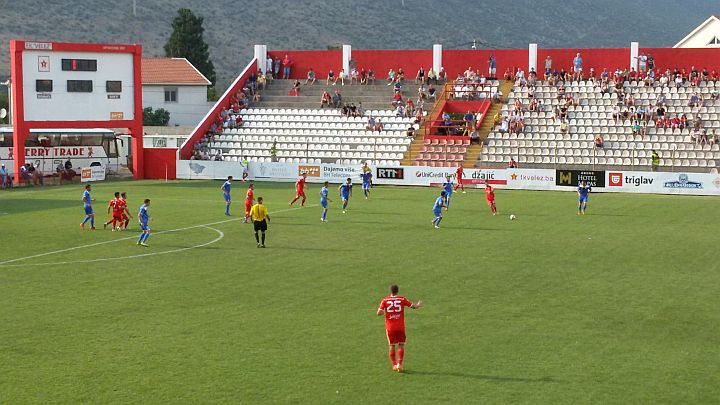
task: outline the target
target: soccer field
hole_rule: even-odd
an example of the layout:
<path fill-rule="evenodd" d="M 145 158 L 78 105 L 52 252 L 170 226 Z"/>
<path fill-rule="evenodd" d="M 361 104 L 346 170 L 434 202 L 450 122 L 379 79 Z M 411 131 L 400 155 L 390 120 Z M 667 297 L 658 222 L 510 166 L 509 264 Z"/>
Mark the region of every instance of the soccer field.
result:
<path fill-rule="evenodd" d="M 327 223 L 320 223 L 319 184 L 309 184 L 307 208 L 288 208 L 294 193 L 292 184 L 256 183 L 256 196 L 263 196 L 271 214 L 266 249 L 256 249 L 251 225 L 241 223 L 245 185 L 234 182 L 232 216 L 225 217 L 220 181 L 142 182 L 101 182 L 93 187 L 98 231 L 80 231 L 82 185 L 0 192 L 0 403 L 433 403 L 717 403 L 720 393 L 720 269 L 718 265 L 719 198 L 703 197 L 591 194 L 587 216 L 577 217 L 574 193 L 496 190 L 499 216 L 490 215 L 481 189 L 455 195 L 439 230 L 431 228 L 432 206 L 439 189 L 376 186 L 367 202 L 357 185 L 347 213 L 342 214 L 335 184 Z M 423 299 L 424 308 L 406 311 L 407 339 L 404 374 L 393 373 L 388 358 L 383 318 L 374 313 L 392 282 L 411 300 Z M 126 191 L 133 216 L 144 198 L 152 198 L 150 248 L 137 247 L 138 225 L 133 219 L 129 232 L 102 231 L 105 208 L 114 191 Z"/>

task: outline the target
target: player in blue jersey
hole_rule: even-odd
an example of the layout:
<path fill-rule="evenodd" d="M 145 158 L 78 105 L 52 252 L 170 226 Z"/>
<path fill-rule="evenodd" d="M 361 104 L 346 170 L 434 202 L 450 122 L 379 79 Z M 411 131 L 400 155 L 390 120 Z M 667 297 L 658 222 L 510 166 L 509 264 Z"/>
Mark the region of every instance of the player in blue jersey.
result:
<path fill-rule="evenodd" d="M 142 232 L 136 244 L 145 247 L 149 247 L 146 243 L 150 235 L 150 231 L 149 222 L 150 219 L 148 210 L 150 203 L 150 199 L 145 199 L 143 204 L 140 208 L 138 214 L 138 218 L 139 222 Z"/>
<path fill-rule="evenodd" d="M 92 205 L 92 201 L 95 201 L 91 197 L 91 184 L 86 185 L 82 196 L 82 200 L 84 208 L 84 211 L 86 216 L 84 220 L 80 225 L 81 229 L 84 229 L 87 222 L 90 221 L 91 226 L 91 230 L 95 230 L 94 221 L 94 213 Z"/>
<path fill-rule="evenodd" d="M 449 209 L 450 201 L 453 190 L 454 189 L 453 182 L 450 176 L 446 176 L 446 181 L 442 184 L 442 188 L 446 195 L 445 206 L 446 211 Z"/>
<path fill-rule="evenodd" d="M 347 178 L 345 183 L 341 184 L 339 187 L 340 194 L 343 206 L 343 213 L 345 213 L 348 205 L 349 199 L 352 195 L 352 182 L 351 178 Z"/>
<path fill-rule="evenodd" d="M 320 194 L 320 203 L 323 209 L 321 219 L 322 223 L 327 221 L 326 217 L 328 209 L 328 202 L 332 202 L 328 197 L 329 192 L 328 189 L 329 182 L 325 180 L 324 185 L 321 189 Z"/>
<path fill-rule="evenodd" d="M 435 228 L 439 228 L 439 225 L 442 219 L 442 208 L 445 207 L 445 203 L 447 195 L 445 191 L 442 191 L 439 197 L 436 198 L 433 209 L 433 213 L 435 217 L 432 223 Z"/>
<path fill-rule="evenodd" d="M 228 176 L 227 181 L 222 184 L 221 188 L 223 191 L 223 196 L 226 203 L 226 207 L 225 214 L 226 216 L 230 216 L 230 212 L 229 212 L 231 201 L 231 185 L 233 177 L 232 176 Z"/>
<path fill-rule="evenodd" d="M 584 215 L 587 207 L 588 197 L 592 187 L 588 184 L 586 180 L 583 180 L 577 189 L 578 198 L 579 202 L 577 215 Z"/>
<path fill-rule="evenodd" d="M 372 184 L 372 173 L 369 169 L 369 166 L 367 172 L 363 167 L 363 171 L 360 176 L 361 176 L 362 182 L 362 189 L 366 200 L 367 199 L 369 198 L 370 189 Z"/>

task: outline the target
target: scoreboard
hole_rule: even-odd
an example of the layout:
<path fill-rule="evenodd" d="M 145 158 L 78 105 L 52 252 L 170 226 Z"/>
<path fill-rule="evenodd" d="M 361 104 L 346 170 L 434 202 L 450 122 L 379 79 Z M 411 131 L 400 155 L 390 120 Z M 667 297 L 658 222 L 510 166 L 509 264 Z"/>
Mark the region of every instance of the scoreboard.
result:
<path fill-rule="evenodd" d="M 135 94 L 136 66 L 133 53 L 125 50 L 123 45 L 91 46 L 86 50 L 67 49 L 58 43 L 46 42 L 24 42 L 22 53 L 22 81 L 23 105 L 25 120 L 29 122 L 56 121 L 88 121 L 133 120 L 136 100 Z"/>

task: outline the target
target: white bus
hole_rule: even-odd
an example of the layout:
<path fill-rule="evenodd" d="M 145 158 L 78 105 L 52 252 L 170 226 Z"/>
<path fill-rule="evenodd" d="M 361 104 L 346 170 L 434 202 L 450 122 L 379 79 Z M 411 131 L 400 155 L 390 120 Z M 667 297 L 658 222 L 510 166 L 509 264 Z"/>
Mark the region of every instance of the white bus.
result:
<path fill-rule="evenodd" d="M 57 166 L 69 159 L 77 172 L 81 167 L 104 166 L 108 174 L 118 174 L 122 167 L 127 167 L 128 155 L 123 140 L 119 139 L 113 131 L 108 129 L 32 129 L 25 143 L 25 163 L 32 163 L 46 175 L 50 175 L 54 173 Z M 13 135 L 11 127 L 1 127 L 0 132 L 0 163 L 5 164 L 8 172 L 14 172 L 13 162 L 14 158 Z"/>

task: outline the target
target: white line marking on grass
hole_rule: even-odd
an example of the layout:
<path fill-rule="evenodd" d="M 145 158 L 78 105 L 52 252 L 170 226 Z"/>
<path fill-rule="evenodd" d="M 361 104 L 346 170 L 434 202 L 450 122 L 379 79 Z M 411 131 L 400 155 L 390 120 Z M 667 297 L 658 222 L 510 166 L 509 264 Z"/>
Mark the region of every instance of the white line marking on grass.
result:
<path fill-rule="evenodd" d="M 93 247 L 106 244 L 129 240 L 137 238 L 139 236 L 131 236 L 121 238 L 72 247 L 48 252 L 12 259 L 0 262 L 0 266 L 11 267 L 10 263 L 12 263 L 66 252 L 81 249 Z M 208 227 L 212 225 L 217 225 L 242 220 L 243 216 L 230 219 L 180 228 L 156 232 L 152 235 L 158 235 L 166 233 L 176 232 L 203 227 Z M 302 209 L 298 207 L 299 208 L 291 208 L 275 211 L 275 213 L 278 213 Z M 308 205 L 306 207 L 314 207 L 317 205 Z M 58 265 L 63 263 L 54 263 Z"/>
<path fill-rule="evenodd" d="M 203 247 L 210 245 L 219 241 L 225 237 L 224 233 L 217 229 L 207 226 L 203 226 L 203 227 L 214 231 L 218 233 L 218 237 L 217 237 L 211 241 L 201 244 L 188 247 L 158 252 L 150 252 L 141 254 L 116 257 L 68 261 L 58 262 L 31 263 L 15 264 L 7 265 L 6 267 L 37 266 L 43 266 L 60 265 L 84 263 L 90 263 L 107 261 L 125 259 L 131 259 L 180 252 Z M 148 249 L 144 247 L 140 247 L 138 248 Z"/>

